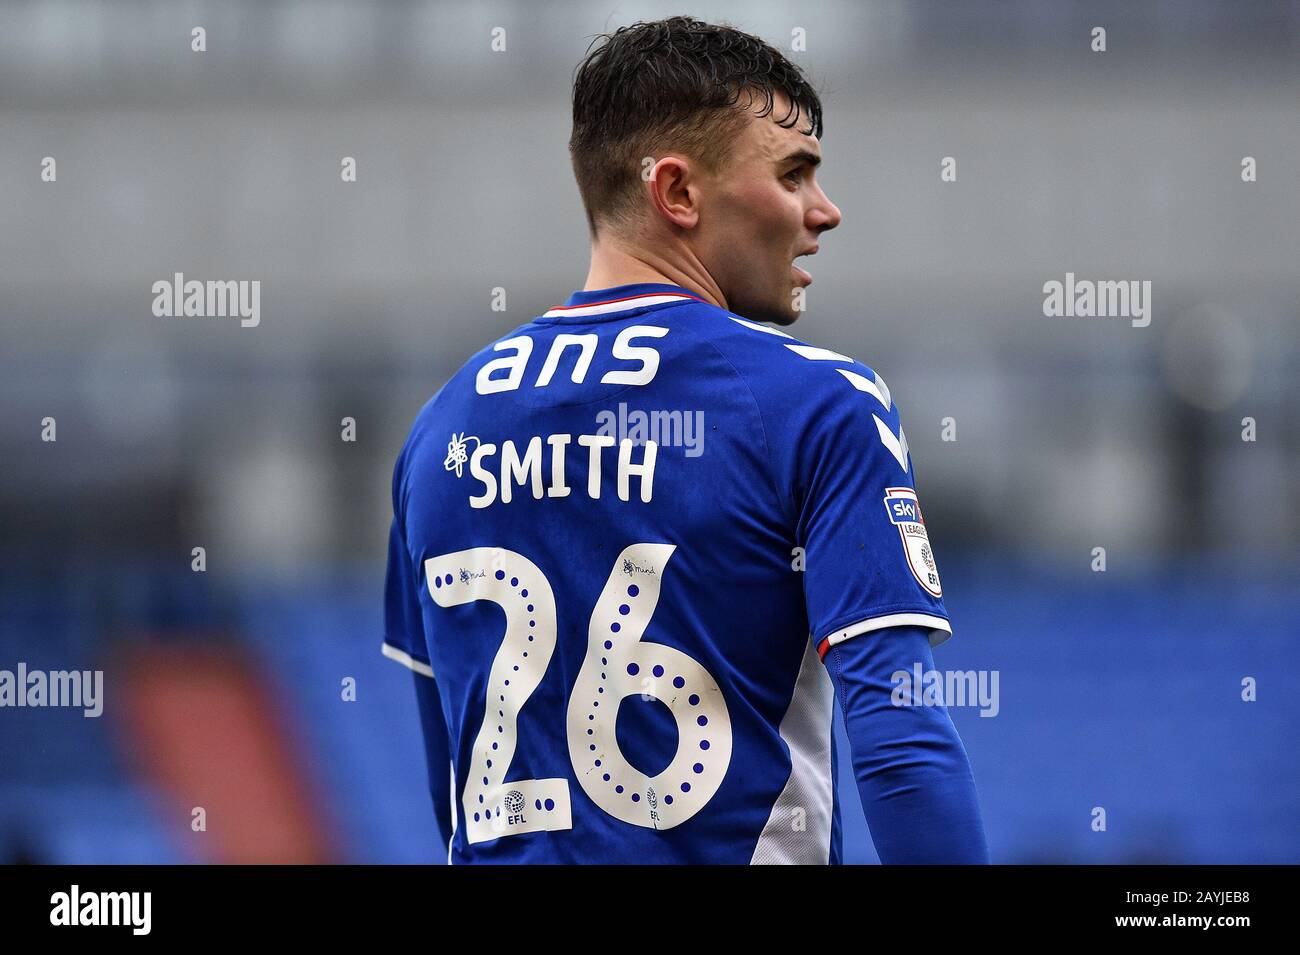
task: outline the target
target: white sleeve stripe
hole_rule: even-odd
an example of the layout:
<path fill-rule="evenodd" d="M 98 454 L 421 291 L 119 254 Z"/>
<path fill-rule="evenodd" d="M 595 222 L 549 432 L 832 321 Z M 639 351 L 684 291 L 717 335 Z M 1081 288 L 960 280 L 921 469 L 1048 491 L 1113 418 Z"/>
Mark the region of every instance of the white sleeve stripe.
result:
<path fill-rule="evenodd" d="M 431 665 L 415 659 L 408 653 L 384 641 L 381 646 L 383 655 L 402 664 L 417 673 L 433 678 L 434 674 Z"/>
<path fill-rule="evenodd" d="M 853 362 L 852 358 L 825 348 L 801 344 L 787 344 L 785 347 L 804 358 L 813 361 L 834 361 Z"/>
<path fill-rule="evenodd" d="M 449 762 L 450 778 L 450 811 L 451 833 L 447 849 L 447 865 L 453 865 L 453 850 L 458 822 L 457 802 L 455 795 L 457 791 L 454 762 Z"/>
<path fill-rule="evenodd" d="M 931 629 L 930 640 L 932 648 L 948 639 L 952 632 L 950 624 L 944 617 L 920 613 L 897 613 L 864 620 L 830 634 L 825 640 L 828 647 L 834 646 L 863 633 L 895 626 L 923 626 Z"/>
<path fill-rule="evenodd" d="M 754 330 L 789 339 L 793 339 L 793 336 L 774 328 L 739 318 L 733 315 L 728 316 L 733 321 L 741 325 Z"/>

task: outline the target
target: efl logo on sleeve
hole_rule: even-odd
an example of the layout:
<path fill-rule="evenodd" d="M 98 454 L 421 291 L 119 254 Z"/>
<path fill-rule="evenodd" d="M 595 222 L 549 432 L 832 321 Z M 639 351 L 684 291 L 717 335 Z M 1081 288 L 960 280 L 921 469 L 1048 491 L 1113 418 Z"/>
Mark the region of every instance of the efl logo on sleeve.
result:
<path fill-rule="evenodd" d="M 937 598 L 942 595 L 942 589 L 916 492 L 909 487 L 886 488 L 884 503 L 890 520 L 898 529 L 908 564 L 916 580 L 928 593 Z"/>

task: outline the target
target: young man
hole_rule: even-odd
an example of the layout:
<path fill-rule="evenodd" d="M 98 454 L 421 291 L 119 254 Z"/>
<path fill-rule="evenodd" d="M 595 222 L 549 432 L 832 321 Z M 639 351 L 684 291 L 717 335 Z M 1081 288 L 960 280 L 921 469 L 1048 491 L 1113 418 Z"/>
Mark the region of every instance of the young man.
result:
<path fill-rule="evenodd" d="M 822 105 L 797 68 L 763 41 L 729 28 L 678 17 L 617 30 L 585 58 L 574 79 L 572 159 L 592 235 L 592 262 L 584 289 L 474 356 L 421 411 L 395 467 L 384 652 L 416 670 L 435 803 L 452 862 L 826 863 L 840 860 L 832 736 L 833 693 L 840 697 L 863 803 L 878 853 L 884 862 L 985 862 L 987 849 L 967 756 L 943 706 L 893 706 L 891 673 L 934 668 L 930 648 L 951 634 L 896 406 L 881 376 L 849 357 L 808 345 L 760 322 L 788 325 L 797 319 L 810 275 L 796 264 L 842 216 L 816 182 Z"/>

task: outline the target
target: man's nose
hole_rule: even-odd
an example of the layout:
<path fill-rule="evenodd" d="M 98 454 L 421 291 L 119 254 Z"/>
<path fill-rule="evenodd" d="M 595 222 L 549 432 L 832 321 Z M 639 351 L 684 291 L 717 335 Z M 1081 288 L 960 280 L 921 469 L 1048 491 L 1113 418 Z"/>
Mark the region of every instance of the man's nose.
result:
<path fill-rule="evenodd" d="M 841 210 L 822 192 L 821 201 L 810 210 L 810 227 L 819 233 L 836 228 L 840 223 L 842 218 Z"/>

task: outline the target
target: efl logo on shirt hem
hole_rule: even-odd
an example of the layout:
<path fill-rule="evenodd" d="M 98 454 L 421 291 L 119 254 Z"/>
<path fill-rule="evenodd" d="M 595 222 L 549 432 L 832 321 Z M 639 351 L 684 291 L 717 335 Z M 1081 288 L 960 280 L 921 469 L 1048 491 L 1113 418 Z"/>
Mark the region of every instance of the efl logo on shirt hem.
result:
<path fill-rule="evenodd" d="M 942 596 L 942 589 L 916 492 L 909 487 L 886 488 L 886 494 L 883 500 L 890 520 L 898 529 L 907 561 L 914 577 L 926 592 L 937 598 Z"/>

